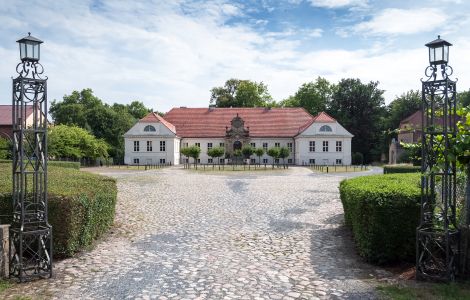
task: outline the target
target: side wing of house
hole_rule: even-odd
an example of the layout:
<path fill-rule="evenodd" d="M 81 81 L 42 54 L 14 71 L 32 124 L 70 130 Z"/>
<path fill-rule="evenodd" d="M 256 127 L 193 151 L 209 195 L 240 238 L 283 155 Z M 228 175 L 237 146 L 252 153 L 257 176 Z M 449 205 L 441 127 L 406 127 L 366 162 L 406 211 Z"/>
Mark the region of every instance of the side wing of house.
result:
<path fill-rule="evenodd" d="M 312 164 L 321 165 L 351 165 L 351 142 L 353 135 L 350 133 L 336 121 L 332 122 L 318 122 L 314 121 L 314 122 L 298 134 L 295 138 L 296 164 L 299 165 L 308 165 Z"/>
<path fill-rule="evenodd" d="M 135 165 L 172 164 L 176 165 L 179 164 L 179 159 L 180 139 L 176 134 L 175 130 L 157 119 L 153 120 L 143 121 L 142 120 L 135 124 L 129 131 L 124 134 L 125 146 L 125 155 L 124 164 Z"/>

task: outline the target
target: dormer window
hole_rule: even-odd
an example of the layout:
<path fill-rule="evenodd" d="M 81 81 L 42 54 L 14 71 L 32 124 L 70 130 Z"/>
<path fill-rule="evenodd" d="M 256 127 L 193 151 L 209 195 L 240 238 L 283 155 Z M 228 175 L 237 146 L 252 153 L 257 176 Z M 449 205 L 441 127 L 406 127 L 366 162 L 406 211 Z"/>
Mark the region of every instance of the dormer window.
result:
<path fill-rule="evenodd" d="M 154 132 L 156 131 L 155 127 L 151 125 L 147 125 L 146 127 L 145 125 L 144 132 Z"/>
<path fill-rule="evenodd" d="M 324 126 L 321 126 L 319 131 L 322 132 L 332 132 L 332 128 L 331 127 L 327 125 L 322 125 Z"/>

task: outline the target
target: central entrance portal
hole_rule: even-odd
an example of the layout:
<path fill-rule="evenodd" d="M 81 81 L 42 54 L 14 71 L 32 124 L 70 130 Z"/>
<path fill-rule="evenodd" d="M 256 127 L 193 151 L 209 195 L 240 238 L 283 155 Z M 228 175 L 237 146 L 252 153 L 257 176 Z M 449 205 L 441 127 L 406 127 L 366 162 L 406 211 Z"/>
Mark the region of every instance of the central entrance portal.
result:
<path fill-rule="evenodd" d="M 234 152 L 236 150 L 241 150 L 242 146 L 242 143 L 239 141 L 235 141 L 233 145 L 233 148 Z"/>

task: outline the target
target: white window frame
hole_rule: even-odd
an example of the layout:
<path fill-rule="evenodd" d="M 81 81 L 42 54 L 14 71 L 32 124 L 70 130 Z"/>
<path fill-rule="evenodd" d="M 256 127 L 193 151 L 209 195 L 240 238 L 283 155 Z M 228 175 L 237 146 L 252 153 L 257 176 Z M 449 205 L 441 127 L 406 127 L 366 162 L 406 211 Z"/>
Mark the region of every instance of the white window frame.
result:
<path fill-rule="evenodd" d="M 309 141 L 309 152 L 315 152 L 315 141 Z"/>
<path fill-rule="evenodd" d="M 342 141 L 336 141 L 336 152 L 342 152 Z"/>
<path fill-rule="evenodd" d="M 268 145 L 269 147 L 268 143 L 263 143 L 263 148 L 265 152 L 268 150 Z"/>
<path fill-rule="evenodd" d="M 139 152 L 140 150 L 140 142 L 138 141 L 134 141 L 134 152 Z"/>
<path fill-rule="evenodd" d="M 322 148 L 322 152 L 328 152 L 329 150 L 329 141 L 323 141 L 322 146 L 323 146 Z"/>
<path fill-rule="evenodd" d="M 280 148 L 280 142 L 275 142 L 275 146 L 273 147 L 277 148 Z"/>
<path fill-rule="evenodd" d="M 292 154 L 293 148 L 293 143 L 292 142 L 288 142 L 287 145 L 287 147 Z"/>
<path fill-rule="evenodd" d="M 165 152 L 166 150 L 166 141 L 160 141 L 160 152 Z"/>
<path fill-rule="evenodd" d="M 134 158 L 133 161 L 133 163 L 139 165 L 140 163 L 140 159 L 138 158 Z"/>
<path fill-rule="evenodd" d="M 256 143 L 250 143 L 250 145 L 252 148 L 256 148 Z"/>
<path fill-rule="evenodd" d="M 153 148 L 152 141 L 147 141 L 147 152 L 152 152 L 153 150 Z"/>

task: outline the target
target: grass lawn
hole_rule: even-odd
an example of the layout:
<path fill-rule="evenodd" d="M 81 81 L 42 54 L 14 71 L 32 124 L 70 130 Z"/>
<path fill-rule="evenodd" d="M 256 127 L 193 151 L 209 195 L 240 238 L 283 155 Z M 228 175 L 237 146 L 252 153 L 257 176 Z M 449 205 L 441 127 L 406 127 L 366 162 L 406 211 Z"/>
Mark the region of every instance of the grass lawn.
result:
<path fill-rule="evenodd" d="M 365 166 L 315 166 L 311 166 L 310 168 L 315 171 L 317 171 L 325 173 L 336 173 L 355 172 L 366 171 L 370 169 L 369 167 Z"/>
<path fill-rule="evenodd" d="M 282 165 L 274 165 L 274 167 L 269 164 L 263 165 L 265 164 L 257 165 L 218 165 L 203 164 L 197 166 L 197 171 L 204 172 L 231 172 L 236 171 L 234 172 L 253 171 L 275 171 L 288 170 L 287 165 L 285 169 Z M 191 164 L 189 169 L 196 170 L 194 164 Z"/>
<path fill-rule="evenodd" d="M 420 299 L 427 300 L 461 300 L 470 299 L 470 283 L 467 282 L 463 283 L 453 283 L 449 284 L 441 283 L 415 283 L 414 281 L 412 285 L 393 285 L 381 286 L 377 288 L 383 299 L 404 300 Z"/>

